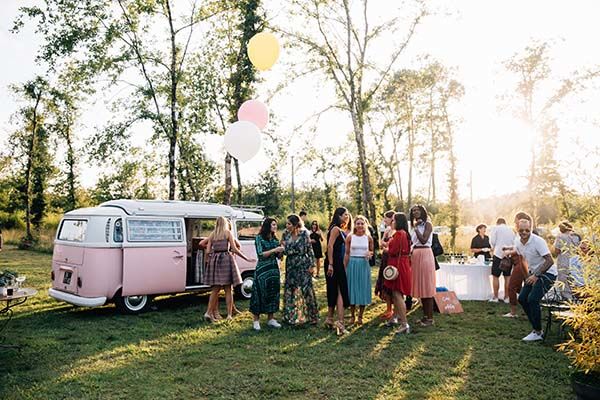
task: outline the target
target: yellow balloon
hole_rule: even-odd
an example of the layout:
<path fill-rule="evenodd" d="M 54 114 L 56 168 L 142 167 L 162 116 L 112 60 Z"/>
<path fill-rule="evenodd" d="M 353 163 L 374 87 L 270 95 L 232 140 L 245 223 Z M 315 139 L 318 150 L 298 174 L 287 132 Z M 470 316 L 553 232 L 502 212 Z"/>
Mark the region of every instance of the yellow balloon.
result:
<path fill-rule="evenodd" d="M 253 65 L 259 70 L 264 71 L 270 69 L 275 63 L 279 57 L 280 47 L 277 38 L 272 33 L 266 32 L 262 32 L 253 36 L 248 43 L 247 50 L 249 58 Z"/>

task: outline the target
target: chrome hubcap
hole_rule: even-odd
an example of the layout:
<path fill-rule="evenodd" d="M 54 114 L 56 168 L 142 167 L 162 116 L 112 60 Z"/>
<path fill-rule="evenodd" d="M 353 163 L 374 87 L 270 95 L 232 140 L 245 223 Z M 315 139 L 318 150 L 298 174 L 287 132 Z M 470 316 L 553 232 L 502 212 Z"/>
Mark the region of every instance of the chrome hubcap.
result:
<path fill-rule="evenodd" d="M 128 309 L 135 311 L 141 310 L 145 305 L 147 301 L 147 296 L 129 296 L 124 299 L 124 301 Z"/>
<path fill-rule="evenodd" d="M 241 285 L 241 294 L 246 298 L 250 298 L 251 296 L 252 291 L 253 287 L 253 277 L 248 277 L 243 280 L 243 281 Z"/>

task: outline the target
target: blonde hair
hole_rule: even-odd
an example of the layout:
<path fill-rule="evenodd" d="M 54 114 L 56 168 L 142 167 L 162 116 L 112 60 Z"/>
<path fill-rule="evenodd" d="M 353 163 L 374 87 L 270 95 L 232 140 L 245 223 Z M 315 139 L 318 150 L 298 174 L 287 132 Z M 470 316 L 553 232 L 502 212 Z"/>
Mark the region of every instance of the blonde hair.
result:
<path fill-rule="evenodd" d="M 360 220 L 361 220 L 364 222 L 365 228 L 365 234 L 369 236 L 370 236 L 369 226 L 370 226 L 368 219 L 364 216 L 362 215 L 358 215 L 354 220 L 353 233 L 355 234 L 357 233 L 356 226 L 356 222 Z"/>
<path fill-rule="evenodd" d="M 223 240 L 228 238 L 227 232 L 230 232 L 231 226 L 228 220 L 221 216 L 216 219 L 216 224 L 214 229 L 210 236 L 211 240 Z"/>

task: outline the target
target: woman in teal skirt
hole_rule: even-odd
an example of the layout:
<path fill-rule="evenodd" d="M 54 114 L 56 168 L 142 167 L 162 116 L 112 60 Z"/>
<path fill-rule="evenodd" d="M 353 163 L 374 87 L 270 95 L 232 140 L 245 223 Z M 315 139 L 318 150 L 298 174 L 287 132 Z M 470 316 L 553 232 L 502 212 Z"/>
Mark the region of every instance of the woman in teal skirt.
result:
<path fill-rule="evenodd" d="M 255 270 L 253 288 L 251 296 L 249 308 L 253 315 L 253 330 L 260 330 L 260 324 L 259 320 L 260 314 L 268 314 L 268 319 L 267 325 L 274 328 L 280 328 L 281 326 L 274 318 L 274 313 L 279 310 L 280 294 L 280 273 L 277 259 L 281 257 L 284 249 L 280 244 L 276 236 L 277 226 L 277 221 L 272 218 L 266 218 L 263 222 L 259 235 L 255 239 L 255 245 L 258 258 L 258 262 Z"/>
<path fill-rule="evenodd" d="M 374 243 L 372 238 L 369 234 L 366 217 L 359 216 L 355 219 L 353 233 L 346 238 L 344 264 L 346 268 L 349 295 L 350 301 L 351 319 L 350 324 L 355 324 L 355 312 L 356 306 L 359 306 L 359 313 L 356 323 L 362 326 L 365 307 L 371 303 L 371 269 L 369 264 L 369 260 L 373 253 Z"/>

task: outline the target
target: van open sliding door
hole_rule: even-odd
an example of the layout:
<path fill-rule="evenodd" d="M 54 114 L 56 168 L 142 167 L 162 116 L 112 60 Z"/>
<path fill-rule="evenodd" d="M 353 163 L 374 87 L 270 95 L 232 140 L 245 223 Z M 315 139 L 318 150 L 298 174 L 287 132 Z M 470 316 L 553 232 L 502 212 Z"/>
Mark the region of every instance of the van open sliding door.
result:
<path fill-rule="evenodd" d="M 183 218 L 137 217 L 126 217 L 125 222 L 125 232 L 123 244 L 123 283 L 122 296 L 158 294 L 184 292 L 186 280 L 186 238 Z"/>

